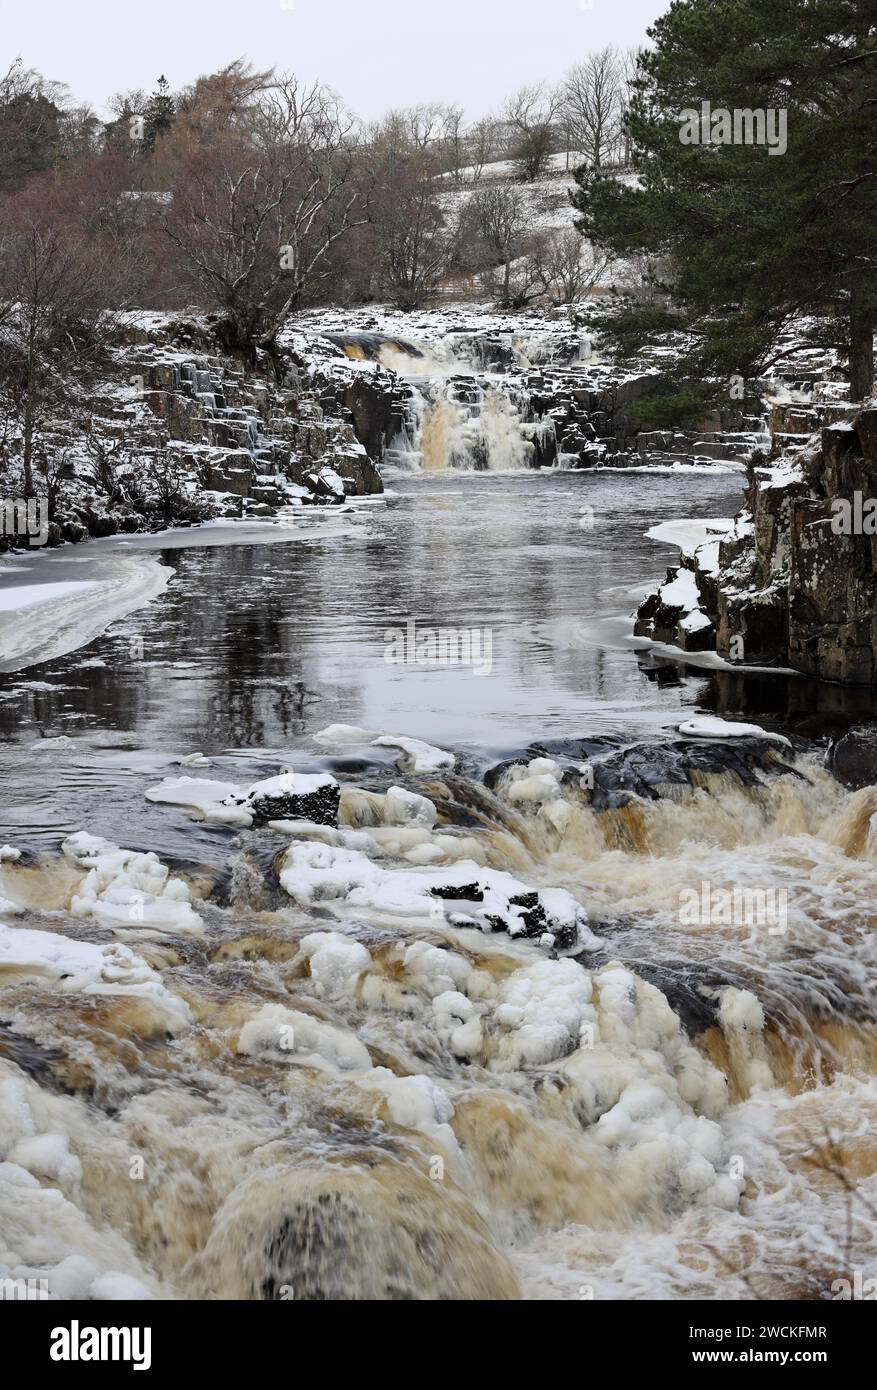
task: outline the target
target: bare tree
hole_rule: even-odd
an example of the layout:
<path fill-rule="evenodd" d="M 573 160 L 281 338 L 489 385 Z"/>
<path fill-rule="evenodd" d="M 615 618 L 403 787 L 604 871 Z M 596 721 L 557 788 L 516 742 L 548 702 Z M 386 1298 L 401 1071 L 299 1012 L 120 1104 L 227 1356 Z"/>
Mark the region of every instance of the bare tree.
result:
<path fill-rule="evenodd" d="M 556 306 L 569 305 L 586 296 L 599 281 L 605 272 L 608 262 L 606 257 L 596 253 L 574 228 L 545 233 L 535 241 L 531 254 L 536 276 L 544 291 Z"/>
<path fill-rule="evenodd" d="M 464 123 L 464 112 L 461 106 L 449 105 L 444 108 L 442 122 L 441 145 L 446 172 L 450 173 L 456 182 L 460 181 L 462 170 L 466 162 L 466 139 Z"/>
<path fill-rule="evenodd" d="M 599 168 L 617 158 L 620 144 L 624 81 L 621 58 L 615 47 L 607 46 L 571 68 L 561 87 L 561 111 L 571 146 L 582 154 L 590 167 Z"/>
<path fill-rule="evenodd" d="M 179 170 L 165 232 L 181 253 L 198 288 L 225 313 L 222 329 L 227 344 L 253 362 L 258 345 L 271 351 L 277 334 L 290 313 L 299 306 L 330 246 L 352 227 L 367 221 L 362 182 L 355 178 L 353 122 L 329 90 L 319 85 L 304 86 L 293 76 L 281 76 L 255 98 L 249 116 L 185 160 Z"/>
<path fill-rule="evenodd" d="M 501 269 L 501 287 L 499 291 L 504 302 L 509 300 L 512 262 L 520 253 L 522 239 L 528 228 L 527 204 L 522 190 L 512 185 L 498 182 L 480 188 L 471 197 L 461 217 L 460 235 L 464 243 L 473 242 L 481 269 L 490 272 Z"/>
<path fill-rule="evenodd" d="M 554 121 L 559 107 L 559 94 L 543 84 L 534 84 L 520 89 L 506 104 L 503 114 L 512 134 L 513 155 L 519 166 L 522 177 L 532 183 L 545 173 L 555 145 Z"/>
<path fill-rule="evenodd" d="M 379 287 L 401 308 L 415 308 L 436 292 L 442 279 L 450 267 L 452 242 L 441 207 L 436 197 L 431 174 L 420 168 L 417 161 L 397 165 L 392 184 L 384 185 L 376 217 L 377 227 L 376 244 Z"/>
<path fill-rule="evenodd" d="M 54 188 L 42 182 L 0 204 L 0 322 L 4 327 L 0 352 L 0 378 L 20 417 L 22 433 L 21 452 L 26 492 L 33 492 L 33 465 L 36 436 L 41 419 L 63 391 L 65 370 L 82 372 L 101 355 L 110 323 L 109 306 L 116 310 L 124 307 L 124 287 L 120 269 L 106 245 L 77 225 L 74 209 L 60 203 Z"/>
<path fill-rule="evenodd" d="M 467 142 L 469 163 L 471 168 L 473 181 L 478 182 L 481 178 L 485 166 L 495 160 L 499 147 L 499 134 L 496 120 L 492 117 L 484 117 L 474 124 L 469 132 Z"/>

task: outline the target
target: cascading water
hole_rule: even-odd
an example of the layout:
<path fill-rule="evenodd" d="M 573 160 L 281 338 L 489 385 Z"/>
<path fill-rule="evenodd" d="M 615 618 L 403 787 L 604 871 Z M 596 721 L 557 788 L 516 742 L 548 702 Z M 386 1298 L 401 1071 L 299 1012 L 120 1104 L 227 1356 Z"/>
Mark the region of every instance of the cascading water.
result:
<path fill-rule="evenodd" d="M 487 372 L 478 372 L 448 349 L 440 356 L 433 352 L 416 358 L 394 346 L 384 346 L 379 353 L 381 363 L 402 375 L 413 391 L 411 426 L 394 442 L 393 459 L 404 466 L 406 454 L 411 462 L 418 458 L 424 472 L 444 472 L 450 469 L 484 469 L 498 471 L 516 471 L 529 466 L 534 451 L 530 436 L 534 427 L 526 421 L 527 396 L 514 380 L 496 378 Z M 550 421 L 539 423 L 543 431 L 554 426 Z"/>
<path fill-rule="evenodd" d="M 0 1131 L 9 1183 L 0 1185 L 0 1266 L 14 1275 L 49 1268 L 53 1289 L 69 1296 L 97 1286 L 194 1297 L 457 1298 L 696 1296 L 824 1297 L 834 1275 L 873 1260 L 877 1049 L 873 1025 L 873 906 L 877 881 L 874 790 L 847 794 L 810 758 L 755 788 L 720 773 L 672 798 L 597 812 L 562 759 L 520 760 L 484 784 L 448 767 L 409 742 L 394 792 L 342 787 L 339 829 L 314 824 L 239 831 L 228 906 L 197 870 L 171 880 L 158 862 L 75 836 L 61 861 L 3 862 L 0 889 L 18 918 L 0 939 Z M 787 883 L 794 954 L 763 928 L 680 924 L 680 890 L 739 880 L 742 861 L 748 878 Z M 574 958 L 535 935 L 486 934 L 479 922 L 517 882 L 558 922 L 569 909 L 560 884 L 589 906 L 590 925 Z M 57 937 L 44 917 L 70 908 L 84 930 Z M 428 885 L 451 881 L 473 885 L 436 898 Z M 850 1175 L 860 1187 L 850 1219 L 846 1215 Z"/>

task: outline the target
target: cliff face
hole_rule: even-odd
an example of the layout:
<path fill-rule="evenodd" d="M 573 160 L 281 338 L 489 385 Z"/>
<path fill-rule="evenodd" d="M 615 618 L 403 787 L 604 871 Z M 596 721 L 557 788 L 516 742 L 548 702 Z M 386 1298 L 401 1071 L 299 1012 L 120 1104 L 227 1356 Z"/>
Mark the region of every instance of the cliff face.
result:
<path fill-rule="evenodd" d="M 770 419 L 772 442 L 768 455 L 756 454 L 748 465 L 746 505 L 732 529 L 713 546 L 701 545 L 684 557 L 658 595 L 651 596 L 639 610 L 637 632 L 691 650 L 690 631 L 693 627 L 699 650 L 714 650 L 731 663 L 785 666 L 821 679 L 859 685 L 877 684 L 877 404 L 858 406 L 835 402 L 813 406 L 777 405 Z"/>
<path fill-rule="evenodd" d="M 209 322 L 202 317 L 142 313 L 128 316 L 107 347 L 105 366 L 86 386 L 71 387 L 51 417 L 43 419 L 36 444 L 34 478 L 37 496 L 48 501 L 48 544 L 221 518 L 270 516 L 303 505 L 337 505 L 347 498 L 384 491 L 377 465 L 384 449 L 377 438 L 373 458 L 358 437 L 354 415 L 326 380 L 288 355 L 275 364 L 266 360 L 257 372 L 245 372 L 237 359 L 221 350 Z M 0 477 L 0 495 L 23 497 L 19 442 L 12 435 Z M 0 549 L 28 545 L 28 538 L 5 527 L 0 532 Z"/>

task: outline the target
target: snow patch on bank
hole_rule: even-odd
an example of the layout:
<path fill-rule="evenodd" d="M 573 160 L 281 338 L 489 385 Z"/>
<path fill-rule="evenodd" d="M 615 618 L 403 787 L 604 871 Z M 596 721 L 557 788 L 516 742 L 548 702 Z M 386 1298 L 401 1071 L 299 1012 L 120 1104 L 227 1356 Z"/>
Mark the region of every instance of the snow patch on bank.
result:
<path fill-rule="evenodd" d="M 0 671 L 11 672 L 58 658 L 90 643 L 114 623 L 158 597 L 167 587 L 174 571 L 151 556 L 114 555 L 93 558 L 92 579 L 17 586 L 13 583 L 0 585 Z M 13 580 L 16 573 L 13 567 L 8 573 Z"/>

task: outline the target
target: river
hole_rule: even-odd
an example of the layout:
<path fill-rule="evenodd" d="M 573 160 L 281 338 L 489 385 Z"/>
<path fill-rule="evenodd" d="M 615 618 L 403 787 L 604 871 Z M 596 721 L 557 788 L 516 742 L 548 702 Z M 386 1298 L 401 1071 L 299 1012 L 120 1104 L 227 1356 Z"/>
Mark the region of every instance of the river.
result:
<path fill-rule="evenodd" d="M 739 505 L 741 474 L 733 470 L 397 474 L 384 497 L 245 538 L 230 528 L 113 540 L 29 557 L 3 582 L 74 583 L 139 556 L 169 569 L 168 582 L 84 645 L 0 675 L 0 846 L 0 894 L 6 937 L 0 939 L 0 1233 L 0 1274 L 45 1273 L 61 1296 L 412 1298 L 831 1297 L 832 1281 L 873 1269 L 875 1228 L 874 937 L 877 867 L 874 790 L 846 794 L 822 769 L 823 745 L 800 741 L 785 755 L 795 770 L 747 788 L 731 775 L 708 777 L 679 795 L 595 813 L 567 776 L 595 749 L 667 741 L 691 714 L 728 706 L 714 673 L 658 661 L 631 638 L 633 608 L 676 554 L 645 533 L 664 520 L 731 517 Z M 463 864 L 576 898 L 598 940 L 573 954 L 422 909 L 415 877 Z M 336 776 L 342 787 L 342 830 L 248 828 L 199 819 L 144 792 L 182 774 L 246 785 L 286 768 Z M 681 919 L 680 895 L 709 883 L 714 891 L 743 883 L 783 894 L 783 927 Z M 477 657 L 465 665 L 388 660 L 401 636 L 449 629 L 477 635 Z M 747 708 L 773 730 L 791 729 L 787 679 L 750 681 Z M 415 769 L 399 747 L 373 744 L 379 734 L 421 740 L 456 760 Z M 439 816 L 399 813 L 385 796 L 392 784 L 433 802 Z M 83 831 L 141 855 L 125 857 L 66 838 Z M 158 911 L 145 921 L 127 906 L 143 892 Z"/>

